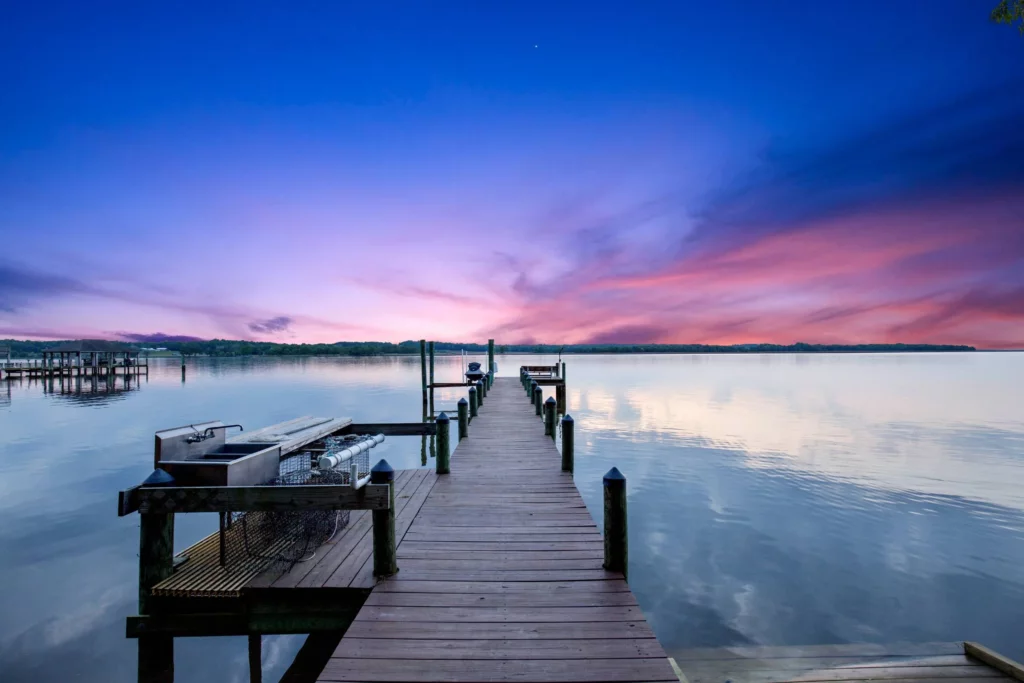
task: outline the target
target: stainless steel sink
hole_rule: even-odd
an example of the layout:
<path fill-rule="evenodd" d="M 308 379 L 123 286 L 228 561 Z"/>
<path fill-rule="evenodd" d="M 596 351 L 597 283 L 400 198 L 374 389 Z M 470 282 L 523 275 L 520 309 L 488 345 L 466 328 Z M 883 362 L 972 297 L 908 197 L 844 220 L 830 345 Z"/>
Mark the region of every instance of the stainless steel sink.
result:
<path fill-rule="evenodd" d="M 266 483 L 279 475 L 280 447 L 279 442 L 226 442 L 220 421 L 161 431 L 156 434 L 155 465 L 173 475 L 178 486 L 239 486 L 258 485 Z M 194 435 L 211 426 L 215 428 L 213 437 L 197 441 Z"/>
<path fill-rule="evenodd" d="M 275 443 L 226 443 L 210 452 L 202 454 L 201 458 L 204 460 L 236 460 L 240 458 L 276 445 Z"/>

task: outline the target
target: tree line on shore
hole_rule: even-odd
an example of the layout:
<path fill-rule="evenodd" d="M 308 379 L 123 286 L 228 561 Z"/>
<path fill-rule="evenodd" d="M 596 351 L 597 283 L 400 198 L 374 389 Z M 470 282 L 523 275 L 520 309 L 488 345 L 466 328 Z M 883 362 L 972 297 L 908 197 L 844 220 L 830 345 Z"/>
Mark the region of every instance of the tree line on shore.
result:
<path fill-rule="evenodd" d="M 793 344 L 749 344 L 727 345 L 691 344 L 504 344 L 496 346 L 496 353 L 581 354 L 690 353 L 805 353 L 974 351 L 976 347 L 963 345 L 911 344 L 812 344 L 800 342 Z M 159 347 L 188 356 L 363 356 L 419 354 L 419 341 L 411 340 L 398 343 L 384 342 L 340 342 L 328 344 L 288 344 L 239 340 L 214 340 L 205 341 L 170 341 L 157 343 Z M 12 357 L 24 358 L 40 356 L 44 350 L 66 343 L 65 341 L 34 341 L 0 340 L 0 346 L 10 346 Z M 487 350 L 487 344 L 471 343 L 435 342 L 435 351 L 439 353 L 458 353 L 462 351 L 478 354 Z M 123 342 L 125 348 L 138 348 L 134 344 Z"/>

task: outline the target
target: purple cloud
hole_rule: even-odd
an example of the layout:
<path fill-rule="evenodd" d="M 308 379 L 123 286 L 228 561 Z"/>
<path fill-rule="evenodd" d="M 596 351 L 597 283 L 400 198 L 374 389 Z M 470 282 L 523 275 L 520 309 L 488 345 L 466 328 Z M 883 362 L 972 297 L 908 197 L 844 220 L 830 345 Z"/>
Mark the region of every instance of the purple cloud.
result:
<path fill-rule="evenodd" d="M 293 322 L 292 318 L 285 316 L 278 316 L 270 319 L 253 321 L 248 323 L 249 330 L 258 334 L 263 334 L 287 331 Z"/>

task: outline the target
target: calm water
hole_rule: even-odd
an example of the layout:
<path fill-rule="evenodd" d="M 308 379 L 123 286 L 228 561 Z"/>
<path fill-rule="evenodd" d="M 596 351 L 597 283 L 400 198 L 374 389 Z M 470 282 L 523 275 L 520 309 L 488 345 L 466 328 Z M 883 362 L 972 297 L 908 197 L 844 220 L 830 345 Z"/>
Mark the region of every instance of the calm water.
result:
<path fill-rule="evenodd" d="M 1024 411 L 1024 353 L 956 355 L 722 356 L 568 356 L 569 407 L 577 422 L 577 482 L 592 513 L 600 520 L 600 476 L 614 464 L 629 478 L 631 585 L 665 649 L 750 643 L 788 645 L 869 641 L 979 640 L 1020 659 L 1024 653 Z M 418 359 L 199 359 L 183 385 L 175 363 L 154 367 L 147 381 L 66 388 L 25 381 L 0 384 L 0 668 L 6 681 L 134 681 L 135 643 L 124 638 L 124 617 L 137 611 L 137 516 L 115 517 L 116 491 L 140 482 L 151 470 L 154 431 L 214 418 L 255 428 L 301 415 L 352 416 L 362 421 L 416 421 L 420 411 Z M 238 637 L 176 640 L 177 681 L 247 681 L 246 643 Z M 265 679 L 276 681 L 302 643 L 301 636 L 264 639 Z M 420 466 L 419 438 L 392 438 L 374 451 L 397 467 Z M 214 530 L 215 517 L 179 514 L 175 531 L 178 551 Z M 551 358 L 499 356 L 502 375 Z M 438 363 L 438 381 L 456 381 L 459 360 Z M 455 404 L 455 392 L 438 404 Z"/>

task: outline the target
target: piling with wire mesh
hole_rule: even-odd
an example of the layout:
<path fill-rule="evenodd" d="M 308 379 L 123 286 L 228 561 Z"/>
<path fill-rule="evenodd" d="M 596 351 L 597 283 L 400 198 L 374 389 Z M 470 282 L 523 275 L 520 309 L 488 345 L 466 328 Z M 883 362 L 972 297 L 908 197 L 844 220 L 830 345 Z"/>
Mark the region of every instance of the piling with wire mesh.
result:
<path fill-rule="evenodd" d="M 373 556 L 373 571 L 375 576 L 386 576 L 396 573 L 398 569 L 397 564 L 395 522 L 394 469 L 388 464 L 386 460 L 382 459 L 371 469 L 370 480 L 371 484 L 388 484 L 390 493 L 390 503 L 387 510 L 372 510 Z"/>
<path fill-rule="evenodd" d="M 609 571 L 620 572 L 627 577 L 628 559 L 627 505 L 626 496 L 626 479 L 617 468 L 613 467 L 603 478 L 604 500 L 604 568 Z"/>
<path fill-rule="evenodd" d="M 561 436 L 562 440 L 561 459 L 561 470 L 570 473 L 574 472 L 574 419 L 569 415 L 565 415 L 561 421 Z"/>

